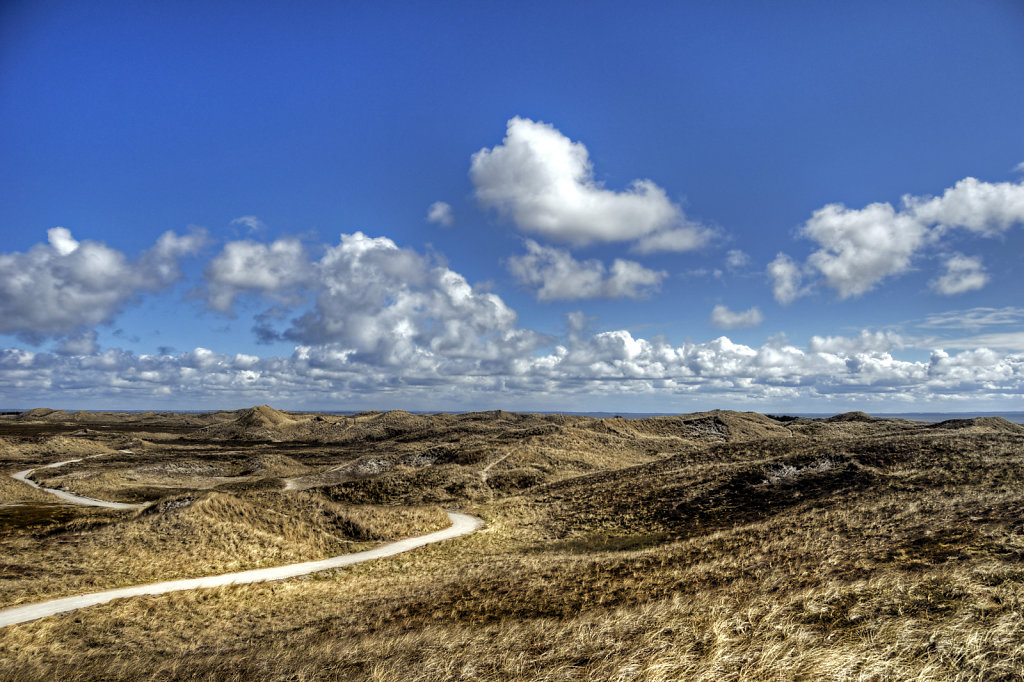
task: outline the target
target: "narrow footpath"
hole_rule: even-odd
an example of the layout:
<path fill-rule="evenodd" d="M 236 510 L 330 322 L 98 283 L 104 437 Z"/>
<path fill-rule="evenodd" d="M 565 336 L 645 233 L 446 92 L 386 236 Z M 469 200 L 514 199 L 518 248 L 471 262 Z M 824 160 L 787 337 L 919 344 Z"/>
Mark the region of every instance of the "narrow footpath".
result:
<path fill-rule="evenodd" d="M 285 579 L 395 555 L 430 544 L 470 534 L 483 526 L 483 521 L 470 515 L 449 511 L 446 513 L 453 524 L 448 528 L 425 535 L 397 541 L 366 551 L 319 560 L 198 578 L 173 580 L 150 584 L 109 590 L 83 595 L 62 598 L 0 610 L 0 628 L 108 602 L 116 599 L 139 596 L 164 594 L 171 592 Z M 11 475 L 17 479 L 72 503 L 120 509 L 138 508 L 145 506 L 103 501 L 76 495 L 72 493 L 40 486 L 29 478 L 34 468 Z M 48 465 L 55 468 L 78 460 L 69 460 Z"/>

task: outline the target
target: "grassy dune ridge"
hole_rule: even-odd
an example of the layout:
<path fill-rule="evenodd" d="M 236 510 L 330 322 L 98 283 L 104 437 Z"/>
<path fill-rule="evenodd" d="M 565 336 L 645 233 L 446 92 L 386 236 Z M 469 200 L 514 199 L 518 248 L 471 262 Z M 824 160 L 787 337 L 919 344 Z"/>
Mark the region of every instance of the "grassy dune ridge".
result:
<path fill-rule="evenodd" d="M 682 679 L 1020 679 L 1024 670 L 1024 428 L 993 417 L 931 425 L 850 414 L 828 419 L 774 419 L 758 414 L 721 412 L 639 420 L 487 413 L 431 416 L 371 412 L 352 418 L 291 414 L 284 418 L 258 409 L 188 418 L 201 424 L 189 432 L 165 414 L 169 429 L 127 455 L 100 456 L 52 473 L 54 481 L 127 496 L 149 496 L 156 504 L 137 514 L 54 506 L 54 519 L 4 526 L 0 605 L 12 605 L 54 588 L 71 594 L 93 584 L 175 577 L 188 570 L 216 571 L 309 558 L 444 526 L 442 505 L 482 516 L 488 528 L 470 536 L 383 560 L 285 582 L 231 587 L 122 601 L 6 629 L 0 634 L 0 669 L 8 679 L 511 679 L 671 680 Z M 47 461 L 45 421 L 0 422 L 8 471 Z M 6 484 L 2 500 L 30 518 L 49 503 Z M 111 448 L 132 435 L 114 430 L 70 437 Z"/>

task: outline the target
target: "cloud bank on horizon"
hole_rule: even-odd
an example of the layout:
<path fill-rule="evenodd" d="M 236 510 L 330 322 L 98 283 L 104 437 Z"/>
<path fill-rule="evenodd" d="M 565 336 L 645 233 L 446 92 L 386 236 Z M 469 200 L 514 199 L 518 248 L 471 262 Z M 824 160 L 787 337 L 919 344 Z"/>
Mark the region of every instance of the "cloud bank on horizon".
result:
<path fill-rule="evenodd" d="M 1024 18 L 984 0 L 969 9 L 911 3 L 905 7 L 639 7 L 625 23 L 616 9 L 601 6 L 583 18 L 566 5 L 546 7 L 546 23 L 498 6 L 409 8 L 399 13 L 340 5 L 306 13 L 254 7 L 243 31 L 213 46 L 191 16 L 177 8 L 85 12 L 68 2 L 0 11 L 0 37 L 9 63 L 0 110 L 0 146 L 9 152 L 0 180 L 12 193 L 0 206 L 0 407 L 225 407 L 267 402 L 286 408 L 518 409 L 665 412 L 726 407 L 772 411 L 1024 410 L 1024 309 L 1020 305 L 1024 248 L 1024 137 L 1018 123 L 1024 92 L 1004 85 L 1024 78 L 1019 32 Z M 213 6 L 209 25 L 235 26 L 236 15 Z M 899 27 L 926 15 L 920 31 L 908 37 Z M 935 54 L 933 44 L 965 46 Z"/>

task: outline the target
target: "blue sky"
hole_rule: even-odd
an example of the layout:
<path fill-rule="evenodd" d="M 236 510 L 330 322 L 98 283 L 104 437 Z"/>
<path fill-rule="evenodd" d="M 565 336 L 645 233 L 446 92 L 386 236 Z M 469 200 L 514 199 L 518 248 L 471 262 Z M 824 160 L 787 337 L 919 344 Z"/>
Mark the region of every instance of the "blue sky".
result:
<path fill-rule="evenodd" d="M 1024 306 L 1020 294 L 1024 247 L 1024 6 L 985 0 L 973 3 L 516 3 L 160 3 L 8 2 L 0 10 L 0 350 L 0 402 L 5 406 L 176 408 L 234 407 L 265 402 L 284 408 L 526 409 L 672 412 L 722 407 L 774 411 L 1024 409 Z"/>

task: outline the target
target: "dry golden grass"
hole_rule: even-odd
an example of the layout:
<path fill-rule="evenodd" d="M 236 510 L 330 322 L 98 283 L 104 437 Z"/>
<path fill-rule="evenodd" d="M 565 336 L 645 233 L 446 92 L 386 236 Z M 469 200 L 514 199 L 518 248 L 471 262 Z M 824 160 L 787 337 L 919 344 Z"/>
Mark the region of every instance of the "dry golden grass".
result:
<path fill-rule="evenodd" d="M 151 446 L 128 454 L 117 452 L 55 468 L 39 468 L 33 475 L 34 480 L 48 487 L 70 489 L 80 494 L 100 499 L 125 502 L 144 502 L 179 493 L 263 481 L 301 475 L 308 472 L 310 468 L 283 454 L 268 452 L 253 453 L 242 451 L 197 452 L 187 448 Z"/>
<path fill-rule="evenodd" d="M 17 505 L 29 503 L 44 504 L 54 504 L 54 498 L 46 493 L 30 487 L 10 477 L 10 473 L 15 473 L 19 469 L 13 468 L 6 471 L 0 470 L 0 509 L 10 505 Z"/>
<path fill-rule="evenodd" d="M 1024 439 L 1019 429 L 978 423 L 943 429 L 846 419 L 827 422 L 782 422 L 787 434 L 675 443 L 674 452 L 625 468 L 591 466 L 582 476 L 572 463 L 528 486 L 493 487 L 479 476 L 483 461 L 475 456 L 403 471 L 391 471 L 296 495 L 248 489 L 234 494 L 202 493 L 206 505 L 158 512 L 159 522 L 119 516 L 116 524 L 76 521 L 96 547 L 147 543 L 133 532 L 170 538 L 227 523 L 215 546 L 268 529 L 269 510 L 294 511 L 304 526 L 281 526 L 270 535 L 300 534 L 314 547 L 322 509 L 353 512 L 344 500 L 373 493 L 384 504 L 443 493 L 489 523 L 483 532 L 403 555 L 295 580 L 125 600 L 0 631 L 0 670 L 5 679 L 558 680 L 1007 680 L 1024 678 Z M 364 508 L 368 517 L 392 527 L 376 506 Z M 497 474 L 538 465 L 525 459 Z M 386 443 L 379 450 L 401 451 L 402 443 Z M 179 539 L 175 551 L 191 551 Z M 569 453 L 547 464 L 571 460 Z"/>
<path fill-rule="evenodd" d="M 75 509 L 72 516 L 38 534 L 6 534 L 0 540 L 6 563 L 0 574 L 0 602 L 6 606 L 117 587 L 185 577 L 195 577 L 310 560 L 358 551 L 386 540 L 418 535 L 448 526 L 447 516 L 438 507 L 400 507 L 374 508 L 339 505 L 315 493 L 296 493 L 285 497 L 277 493 L 255 492 L 238 495 L 203 492 L 168 499 L 140 512 Z"/>

